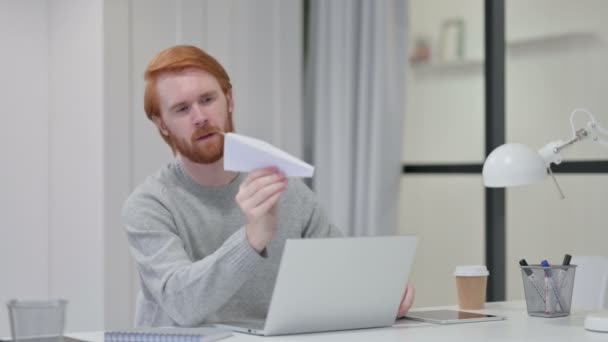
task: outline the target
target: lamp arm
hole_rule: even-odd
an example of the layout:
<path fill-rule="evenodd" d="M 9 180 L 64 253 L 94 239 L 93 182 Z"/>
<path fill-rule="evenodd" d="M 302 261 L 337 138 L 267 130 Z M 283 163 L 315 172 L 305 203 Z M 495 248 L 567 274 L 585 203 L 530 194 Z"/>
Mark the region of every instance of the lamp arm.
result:
<path fill-rule="evenodd" d="M 564 142 L 560 140 L 551 142 L 546 145 L 538 151 L 538 152 L 544 160 L 547 171 L 551 177 L 559 193 L 561 200 L 565 199 L 565 196 L 551 169 L 551 162 L 557 165 L 562 162 L 560 151 L 566 147 L 571 145 L 587 136 L 588 135 L 581 132 L 580 137 L 576 136 L 572 139 L 568 141 Z"/>
<path fill-rule="evenodd" d="M 599 125 L 591 113 L 587 110 L 578 108 L 573 111 L 571 115 L 570 120 L 572 131 L 572 138 L 564 142 L 560 140 L 551 142 L 546 145 L 538 151 L 545 162 L 548 172 L 555 184 L 562 200 L 565 196 L 551 169 L 551 162 L 557 165 L 562 162 L 561 151 L 577 142 L 584 140 L 590 135 L 590 131 L 596 131 L 608 137 L 608 130 Z M 587 128 L 575 129 L 573 118 L 576 113 L 584 113 L 589 116 L 590 120 L 587 124 Z M 593 140 L 608 147 L 608 141 L 601 139 L 594 135 Z"/>
<path fill-rule="evenodd" d="M 545 163 L 549 169 L 551 162 L 557 165 L 562 162 L 560 152 L 567 147 L 571 146 L 575 143 L 583 140 L 590 136 L 592 132 L 597 132 L 602 135 L 608 136 L 608 130 L 604 128 L 598 123 L 590 112 L 581 108 L 576 108 L 571 114 L 570 120 L 572 131 L 572 138 L 566 141 L 557 140 L 549 143 L 539 150 L 539 152 L 545 161 Z M 587 128 L 581 128 L 577 130 L 574 125 L 574 116 L 578 113 L 584 113 L 589 117 L 590 121 L 586 123 Z M 608 140 L 605 140 L 598 137 L 597 134 L 593 134 L 592 140 L 608 147 Z"/>
<path fill-rule="evenodd" d="M 575 131 L 573 119 L 575 114 L 580 113 L 584 113 L 589 117 L 590 121 L 586 123 L 587 128 L 585 138 L 593 132 L 596 132 L 604 136 L 608 136 L 608 130 L 604 128 L 599 124 L 595 118 L 592 113 L 585 109 L 581 108 L 576 108 L 571 114 L 570 121 L 573 134 L 573 140 L 575 137 L 579 137 L 578 133 L 585 129 L 580 129 L 577 131 Z M 608 141 L 600 138 L 594 133 L 592 140 L 601 144 L 608 147 Z"/>
<path fill-rule="evenodd" d="M 570 141 L 564 142 L 560 140 L 551 142 L 546 145 L 538 151 L 538 152 L 544 160 L 547 171 L 553 180 L 559 193 L 561 199 L 565 199 L 565 196 L 551 169 L 551 163 L 560 164 L 562 160 L 560 152 L 564 147 L 569 146 L 578 140 L 571 139 Z"/>
<path fill-rule="evenodd" d="M 557 153 L 561 152 L 561 150 L 575 143 L 584 139 L 589 136 L 589 131 L 583 128 L 576 131 L 573 138 L 554 147 L 554 152 Z"/>

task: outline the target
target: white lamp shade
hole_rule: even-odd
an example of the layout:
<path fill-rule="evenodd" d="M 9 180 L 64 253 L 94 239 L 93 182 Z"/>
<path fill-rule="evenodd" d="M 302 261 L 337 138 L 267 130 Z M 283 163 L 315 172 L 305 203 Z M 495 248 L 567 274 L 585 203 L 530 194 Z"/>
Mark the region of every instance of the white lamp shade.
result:
<path fill-rule="evenodd" d="M 513 143 L 501 145 L 491 152 L 484 163 L 482 172 L 484 185 L 487 187 L 506 187 L 530 184 L 542 181 L 547 175 L 547 167 L 544 160 L 539 153 L 522 144 Z"/>

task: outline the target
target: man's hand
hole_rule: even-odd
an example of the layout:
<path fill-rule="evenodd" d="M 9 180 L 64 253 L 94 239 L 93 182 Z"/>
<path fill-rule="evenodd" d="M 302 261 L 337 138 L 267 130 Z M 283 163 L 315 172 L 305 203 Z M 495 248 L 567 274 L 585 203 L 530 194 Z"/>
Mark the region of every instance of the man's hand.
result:
<path fill-rule="evenodd" d="M 414 301 L 415 294 L 415 290 L 413 284 L 410 282 L 408 282 L 406 289 L 404 294 L 398 311 L 397 318 L 399 318 L 405 316 L 412 305 Z"/>
<path fill-rule="evenodd" d="M 275 234 L 277 227 L 277 205 L 279 197 L 285 190 L 287 186 L 287 180 L 285 176 L 275 168 L 267 168 L 253 171 L 247 177 L 240 186 L 239 191 L 236 196 L 236 201 L 247 219 L 246 231 L 248 240 L 252 247 L 258 252 L 262 252 Z"/>

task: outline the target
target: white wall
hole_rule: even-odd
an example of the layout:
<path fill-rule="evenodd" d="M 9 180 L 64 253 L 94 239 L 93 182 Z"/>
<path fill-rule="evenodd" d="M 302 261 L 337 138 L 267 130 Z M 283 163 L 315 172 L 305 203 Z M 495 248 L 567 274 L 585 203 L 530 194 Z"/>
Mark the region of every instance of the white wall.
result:
<path fill-rule="evenodd" d="M 49 22 L 49 103 L 48 107 L 49 147 L 49 237 L 50 259 L 49 296 L 69 299 L 69 306 L 66 329 L 70 330 L 81 329 L 87 330 L 101 327 L 103 323 L 104 301 L 104 262 L 103 169 L 103 64 L 102 1 L 53 0 L 49 2 L 48 18 Z"/>
<path fill-rule="evenodd" d="M 3 106 L 5 132 L 0 138 L 0 148 L 7 158 L 1 176 L 2 238 L 0 242 L 0 269 L 4 273 L 0 286 L 0 303 L 12 298 L 62 297 L 68 299 L 67 331 L 95 330 L 126 327 L 132 324 L 135 296 L 138 285 L 119 214 L 124 199 L 137 184 L 171 158 L 170 152 L 143 112 L 143 70 L 153 55 L 162 49 L 180 43 L 191 43 L 201 46 L 225 64 L 235 87 L 235 122 L 237 131 L 267 140 L 298 156 L 302 154 L 301 125 L 302 1 L 268 0 L 252 2 L 244 0 L 171 1 L 115 0 L 95 1 L 61 0 L 18 1 L 0 0 L 0 42 L 5 53 L 0 54 L 0 96 Z M 9 335 L 7 310 L 0 310 L 0 336 Z"/>
<path fill-rule="evenodd" d="M 6 336 L 8 332 L 8 316 L 4 304 L 10 297 L 46 297 L 49 293 L 50 262 L 49 223 L 49 188 L 50 184 L 49 169 L 49 73 L 48 8 L 46 0 L 34 1 L 0 1 L 0 39 L 3 51 L 0 55 L 0 94 L 4 131 L 0 136 L 0 147 L 4 160 L 0 169 L 0 213 L 2 217 L 0 247 L 0 269 L 2 273 L 0 289 L 0 335 Z"/>
<path fill-rule="evenodd" d="M 103 118 L 104 149 L 103 154 L 104 159 L 103 170 L 105 196 L 104 200 L 105 236 L 106 243 L 104 247 L 105 259 L 104 269 L 106 276 L 104 281 L 105 313 L 105 328 L 122 328 L 132 326 L 134 314 L 134 290 L 136 286 L 135 269 L 130 257 L 121 219 L 119 214 L 124 200 L 132 188 L 132 167 L 131 134 L 132 130 L 131 107 L 133 98 L 130 74 L 130 37 L 128 33 L 131 14 L 129 1 L 117 0 L 105 0 L 104 5 L 104 20 L 103 24 L 104 38 L 104 80 L 103 84 L 105 112 Z"/>
<path fill-rule="evenodd" d="M 0 300 L 3 304 L 10 298 L 32 298 L 61 297 L 69 300 L 67 329 L 91 329 L 101 327 L 103 308 L 103 289 L 101 268 L 103 264 L 103 216 L 102 212 L 103 184 L 101 180 L 102 151 L 101 122 L 103 111 L 102 86 L 101 1 L 1 1 L 0 6 L 0 39 L 3 49 L 0 59 L 0 95 L 3 104 L 5 133 L 0 147 L 6 157 L 2 177 L 2 212 L 3 222 L 0 258 L 3 280 L 0 285 Z M 0 310 L 0 334 L 5 335 L 9 332 L 6 310 Z"/>

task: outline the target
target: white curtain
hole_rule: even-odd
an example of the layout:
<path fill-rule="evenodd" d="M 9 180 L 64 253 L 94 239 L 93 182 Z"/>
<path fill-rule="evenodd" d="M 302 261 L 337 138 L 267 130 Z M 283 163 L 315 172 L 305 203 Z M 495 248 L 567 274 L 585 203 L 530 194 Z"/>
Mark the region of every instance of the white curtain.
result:
<path fill-rule="evenodd" d="M 312 153 L 312 161 L 316 167 L 313 187 L 321 203 L 334 223 L 348 235 L 390 235 L 397 231 L 401 167 L 402 135 L 402 124 L 405 107 L 406 22 L 407 2 L 403 0 L 312 0 L 310 4 L 306 69 L 305 121 L 314 118 L 309 135 Z"/>

